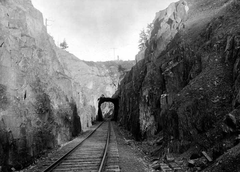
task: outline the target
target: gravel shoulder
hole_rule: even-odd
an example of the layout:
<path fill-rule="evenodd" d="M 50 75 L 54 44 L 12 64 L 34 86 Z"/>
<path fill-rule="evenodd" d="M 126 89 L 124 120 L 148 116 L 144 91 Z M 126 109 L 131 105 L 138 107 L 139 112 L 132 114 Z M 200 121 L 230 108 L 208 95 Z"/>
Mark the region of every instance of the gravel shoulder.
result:
<path fill-rule="evenodd" d="M 115 134 L 117 139 L 117 143 L 119 155 L 119 159 L 121 172 L 151 172 L 152 170 L 149 165 L 149 161 L 147 161 L 146 157 L 138 148 L 134 146 L 135 145 L 130 143 L 136 141 L 126 139 L 127 137 L 123 130 L 119 127 L 118 127 L 116 123 L 113 123 L 113 126 Z"/>

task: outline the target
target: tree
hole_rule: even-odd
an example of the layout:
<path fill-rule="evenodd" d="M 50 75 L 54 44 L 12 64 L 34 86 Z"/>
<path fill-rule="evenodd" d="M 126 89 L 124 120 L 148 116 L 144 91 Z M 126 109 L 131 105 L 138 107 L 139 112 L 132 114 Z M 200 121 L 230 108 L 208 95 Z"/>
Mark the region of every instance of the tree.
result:
<path fill-rule="evenodd" d="M 61 44 L 60 42 L 60 47 L 63 49 L 67 49 L 68 47 L 68 43 L 67 45 L 65 38 Z"/>
<path fill-rule="evenodd" d="M 141 51 L 144 47 L 147 40 L 147 35 L 144 29 L 142 29 L 139 35 L 140 36 L 139 43 L 139 48 Z"/>
<path fill-rule="evenodd" d="M 147 29 L 146 34 L 149 36 L 151 33 L 151 31 L 153 27 L 153 23 L 151 23 L 147 25 Z"/>
<path fill-rule="evenodd" d="M 153 23 L 151 23 L 147 25 L 146 32 L 143 28 L 141 31 L 139 35 L 140 36 L 139 43 L 139 49 L 142 50 L 144 48 L 145 44 L 146 43 L 148 38 L 151 33 L 152 27 L 153 27 Z"/>

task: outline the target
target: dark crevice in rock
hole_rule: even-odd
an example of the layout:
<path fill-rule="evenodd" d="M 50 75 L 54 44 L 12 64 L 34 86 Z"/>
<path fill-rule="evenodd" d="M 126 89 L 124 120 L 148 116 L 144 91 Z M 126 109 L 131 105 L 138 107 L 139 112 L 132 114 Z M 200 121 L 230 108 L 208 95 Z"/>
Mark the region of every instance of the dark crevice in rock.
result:
<path fill-rule="evenodd" d="M 73 102 L 71 102 L 70 105 L 71 108 L 73 113 L 72 114 L 73 118 L 72 116 L 72 125 L 71 129 L 72 137 L 75 137 L 79 135 L 81 131 L 81 127 L 80 118 L 77 111 L 77 107 L 75 103 Z"/>
<path fill-rule="evenodd" d="M 25 90 L 23 99 L 25 100 L 27 97 L 27 90 L 26 92 Z"/>

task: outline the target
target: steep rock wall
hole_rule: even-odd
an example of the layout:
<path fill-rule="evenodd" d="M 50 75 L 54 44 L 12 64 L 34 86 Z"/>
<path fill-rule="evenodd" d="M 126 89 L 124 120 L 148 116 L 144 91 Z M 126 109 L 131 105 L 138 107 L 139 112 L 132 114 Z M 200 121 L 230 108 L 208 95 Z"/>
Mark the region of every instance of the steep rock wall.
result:
<path fill-rule="evenodd" d="M 2 0 L 0 3 L 0 165 L 3 171 L 8 171 L 12 167 L 19 169 L 27 165 L 42 154 L 47 150 L 63 144 L 79 134 L 82 130 L 86 130 L 96 118 L 97 99 L 103 94 L 109 96 L 115 92 L 120 74 L 118 71 L 118 65 L 115 65 L 111 68 L 103 64 L 88 63 L 77 59 L 76 57 L 67 52 L 56 47 L 53 39 L 49 36 L 43 23 L 42 14 L 33 7 L 30 0 Z"/>
<path fill-rule="evenodd" d="M 222 121 L 228 113 L 239 106 L 238 101 L 238 69 L 239 47 L 239 11 L 237 10 L 239 6 L 239 1 L 229 0 L 214 1 L 204 0 L 198 1 L 190 0 L 176 2 L 172 4 L 165 10 L 158 12 L 153 22 L 154 26 L 149 39 L 146 44 L 144 52 L 144 57 L 141 57 L 143 51 L 137 56 L 138 62 L 125 77 L 122 81 L 118 91 L 120 99 L 119 118 L 120 123 L 132 132 L 136 139 L 140 139 L 149 138 L 158 134 L 162 133 L 164 137 L 164 148 L 169 148 L 170 152 L 184 152 L 192 145 L 197 145 L 206 150 L 223 139 L 225 130 L 222 124 Z"/>
<path fill-rule="evenodd" d="M 138 62 L 127 75 L 124 79 L 120 86 L 121 102 L 126 106 L 128 114 L 124 112 L 126 111 L 120 108 L 121 114 L 127 114 L 128 118 L 130 118 L 134 120 L 132 128 L 137 131 L 133 132 L 137 139 L 145 137 L 149 134 L 152 135 L 161 129 L 161 127 L 159 123 L 160 105 L 161 94 L 165 91 L 166 87 L 165 83 L 165 79 L 163 71 L 166 70 L 161 67 L 163 61 L 158 59 L 159 55 L 165 50 L 170 41 L 174 38 L 180 29 L 184 27 L 184 22 L 186 18 L 188 10 L 188 7 L 185 1 L 180 3 L 172 3 L 166 10 L 158 12 L 153 22 L 153 28 L 149 39 L 146 44 L 146 46 L 136 57 Z M 125 119 L 123 123 L 127 122 L 132 123 L 123 115 L 120 120 Z M 135 95 L 131 96 L 128 96 L 128 91 Z M 178 82 L 173 79 L 172 78 L 173 82 Z"/>
<path fill-rule="evenodd" d="M 70 77 L 66 75 L 56 55 L 52 41 L 46 32 L 46 29 L 43 24 L 42 14 L 32 6 L 31 1 L 8 0 L 0 2 L 0 40 L 1 44 L 0 51 L 0 86 L 1 90 L 0 127 L 1 142 L 0 145 L 0 163 L 4 170 L 13 166 L 16 168 L 26 165 L 46 150 L 62 144 L 79 134 L 81 130 L 81 125 L 78 114 L 76 111 L 76 103 L 77 98 L 74 94 L 74 82 Z"/>

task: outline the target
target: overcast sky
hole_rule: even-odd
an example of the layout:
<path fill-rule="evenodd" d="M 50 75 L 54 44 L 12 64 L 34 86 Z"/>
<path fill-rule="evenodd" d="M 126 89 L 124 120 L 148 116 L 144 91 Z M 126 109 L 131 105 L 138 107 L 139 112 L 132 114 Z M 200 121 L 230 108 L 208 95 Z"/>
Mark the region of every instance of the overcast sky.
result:
<path fill-rule="evenodd" d="M 138 51 L 138 43 L 140 31 L 153 21 L 156 12 L 166 8 L 171 2 L 175 2 L 178 0 L 31 0 L 34 6 L 43 13 L 44 19 L 48 18 L 48 33 L 53 36 L 54 39 L 57 45 L 65 39 L 69 46 L 68 51 L 81 59 L 89 61 L 98 61 L 115 60 L 118 55 L 121 60 L 133 60 Z"/>

